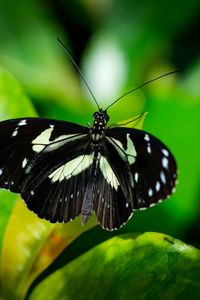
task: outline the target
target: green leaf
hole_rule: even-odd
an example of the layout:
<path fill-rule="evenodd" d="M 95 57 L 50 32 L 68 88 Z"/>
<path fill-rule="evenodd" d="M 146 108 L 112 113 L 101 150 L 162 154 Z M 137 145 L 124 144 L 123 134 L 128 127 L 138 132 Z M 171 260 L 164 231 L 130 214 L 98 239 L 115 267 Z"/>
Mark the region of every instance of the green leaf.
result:
<path fill-rule="evenodd" d="M 119 126 L 126 127 L 130 128 L 131 127 L 138 129 L 142 129 L 145 118 L 148 113 L 146 112 L 144 113 L 143 113 L 133 118 L 130 118 L 120 122 L 119 121 L 117 125 Z"/>
<path fill-rule="evenodd" d="M 5 69 L 1 66 L 0 67 L 0 120 L 1 120 L 26 116 L 36 116 L 36 113 L 34 108 L 27 96 L 25 94 L 21 87 L 10 73 Z"/>
<path fill-rule="evenodd" d="M 29 299 L 40 300 L 50 298 L 51 300 L 58 299 L 66 300 L 79 299 L 96 299 L 122 300 L 124 299 L 149 300 L 154 299 L 165 300 L 170 299 L 177 300 L 200 299 L 200 251 L 196 249 L 166 235 L 157 233 L 146 233 L 138 236 L 135 234 L 127 234 L 115 237 L 99 245 L 81 256 L 50 276 L 35 289 Z"/>
<path fill-rule="evenodd" d="M 37 99 L 43 99 L 45 102 L 47 99 L 64 104 L 68 103 L 68 107 L 72 106 L 72 102 L 81 103 L 81 92 L 79 83 L 71 65 L 70 60 L 66 59 L 66 54 L 59 44 L 56 38 L 59 36 L 64 41 L 62 30 L 59 25 L 55 23 L 49 10 L 42 3 L 31 1 L 20 0 L 17 2 L 12 2 L 12 11 L 9 4 L 5 1 L 0 1 L 0 18 L 2 26 L 0 26 L 0 34 L 2 38 L 0 56 L 1 63 L 13 73 L 22 83 L 29 95 Z M 70 46 L 66 43 L 68 47 Z"/>

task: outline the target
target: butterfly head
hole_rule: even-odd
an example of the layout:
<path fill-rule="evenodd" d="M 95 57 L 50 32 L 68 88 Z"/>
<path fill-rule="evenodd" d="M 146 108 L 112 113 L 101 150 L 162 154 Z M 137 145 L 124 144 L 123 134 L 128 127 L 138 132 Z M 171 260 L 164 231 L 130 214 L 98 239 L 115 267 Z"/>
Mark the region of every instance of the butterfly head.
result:
<path fill-rule="evenodd" d="M 99 124 L 97 125 L 102 126 L 104 127 L 107 123 L 109 121 L 109 117 L 106 112 L 107 111 L 103 111 L 101 110 L 97 112 L 96 112 L 93 114 L 94 124 Z"/>

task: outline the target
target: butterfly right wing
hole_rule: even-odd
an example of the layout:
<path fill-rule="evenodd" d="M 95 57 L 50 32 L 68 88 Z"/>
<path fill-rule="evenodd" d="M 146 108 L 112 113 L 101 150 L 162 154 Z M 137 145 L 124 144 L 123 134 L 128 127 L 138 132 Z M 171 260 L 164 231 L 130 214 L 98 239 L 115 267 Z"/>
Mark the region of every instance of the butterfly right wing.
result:
<path fill-rule="evenodd" d="M 145 131 L 122 127 L 116 128 L 108 129 L 104 142 L 102 157 L 100 158 L 99 169 L 99 178 L 98 183 L 102 185 L 98 187 L 97 194 L 94 201 L 94 209 L 98 220 L 101 226 L 109 230 L 118 229 L 129 220 L 134 210 L 147 208 L 167 198 L 174 190 L 177 180 L 177 168 L 175 160 L 172 154 L 166 146 L 155 137 Z"/>
<path fill-rule="evenodd" d="M 90 166 L 92 159 L 88 132 L 88 128 L 73 123 L 39 118 L 26 118 L 4 121 L 0 123 L 0 187 L 2 187 L 21 194 L 29 209 L 35 212 L 39 217 L 47 219 L 53 222 L 66 222 L 74 218 L 79 215 L 81 211 L 82 201 L 85 191 L 85 183 L 88 179 Z"/>

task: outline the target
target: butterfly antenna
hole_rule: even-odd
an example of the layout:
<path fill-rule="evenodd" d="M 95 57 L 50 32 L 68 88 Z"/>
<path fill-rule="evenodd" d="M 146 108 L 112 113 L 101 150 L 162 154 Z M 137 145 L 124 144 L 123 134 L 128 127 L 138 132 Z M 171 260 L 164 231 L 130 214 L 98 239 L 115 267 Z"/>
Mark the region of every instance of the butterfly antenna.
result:
<path fill-rule="evenodd" d="M 146 85 L 159 79 L 175 73 L 180 72 L 179 70 L 175 70 L 175 71 L 170 72 L 157 77 L 148 81 L 143 84 L 142 84 L 135 88 L 125 93 L 114 101 L 114 102 L 109 105 L 105 110 L 106 111 L 112 106 L 124 97 L 129 94 Z"/>
<path fill-rule="evenodd" d="M 73 63 L 80 75 L 88 90 L 92 97 L 98 108 L 99 111 L 100 109 L 99 105 L 92 91 L 89 86 L 89 85 L 84 77 L 82 72 L 73 58 L 68 50 L 63 43 L 59 38 L 57 38 L 58 42 L 59 42 L 66 52 L 72 63 Z"/>

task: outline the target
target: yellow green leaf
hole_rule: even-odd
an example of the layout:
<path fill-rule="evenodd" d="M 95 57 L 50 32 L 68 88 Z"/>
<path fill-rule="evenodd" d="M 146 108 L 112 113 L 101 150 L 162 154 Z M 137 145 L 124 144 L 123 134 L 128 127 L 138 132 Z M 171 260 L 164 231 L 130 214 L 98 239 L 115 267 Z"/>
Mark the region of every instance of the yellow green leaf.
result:
<path fill-rule="evenodd" d="M 118 123 L 117 125 L 119 126 L 128 127 L 132 127 L 138 129 L 142 129 L 145 118 L 148 113 L 149 112 L 145 112 L 133 118 L 130 118 Z"/>
<path fill-rule="evenodd" d="M 67 224 L 52 224 L 47 221 L 39 219 L 36 215 L 28 210 L 22 200 L 20 198 L 16 204 L 6 229 L 2 252 L 2 294 L 6 296 L 6 299 L 15 299 L 15 297 L 23 298 L 24 295 L 29 286 L 38 274 L 48 266 L 60 253 L 68 245 L 79 235 L 94 225 L 94 220 L 90 220 L 83 228 L 79 219 Z"/>

